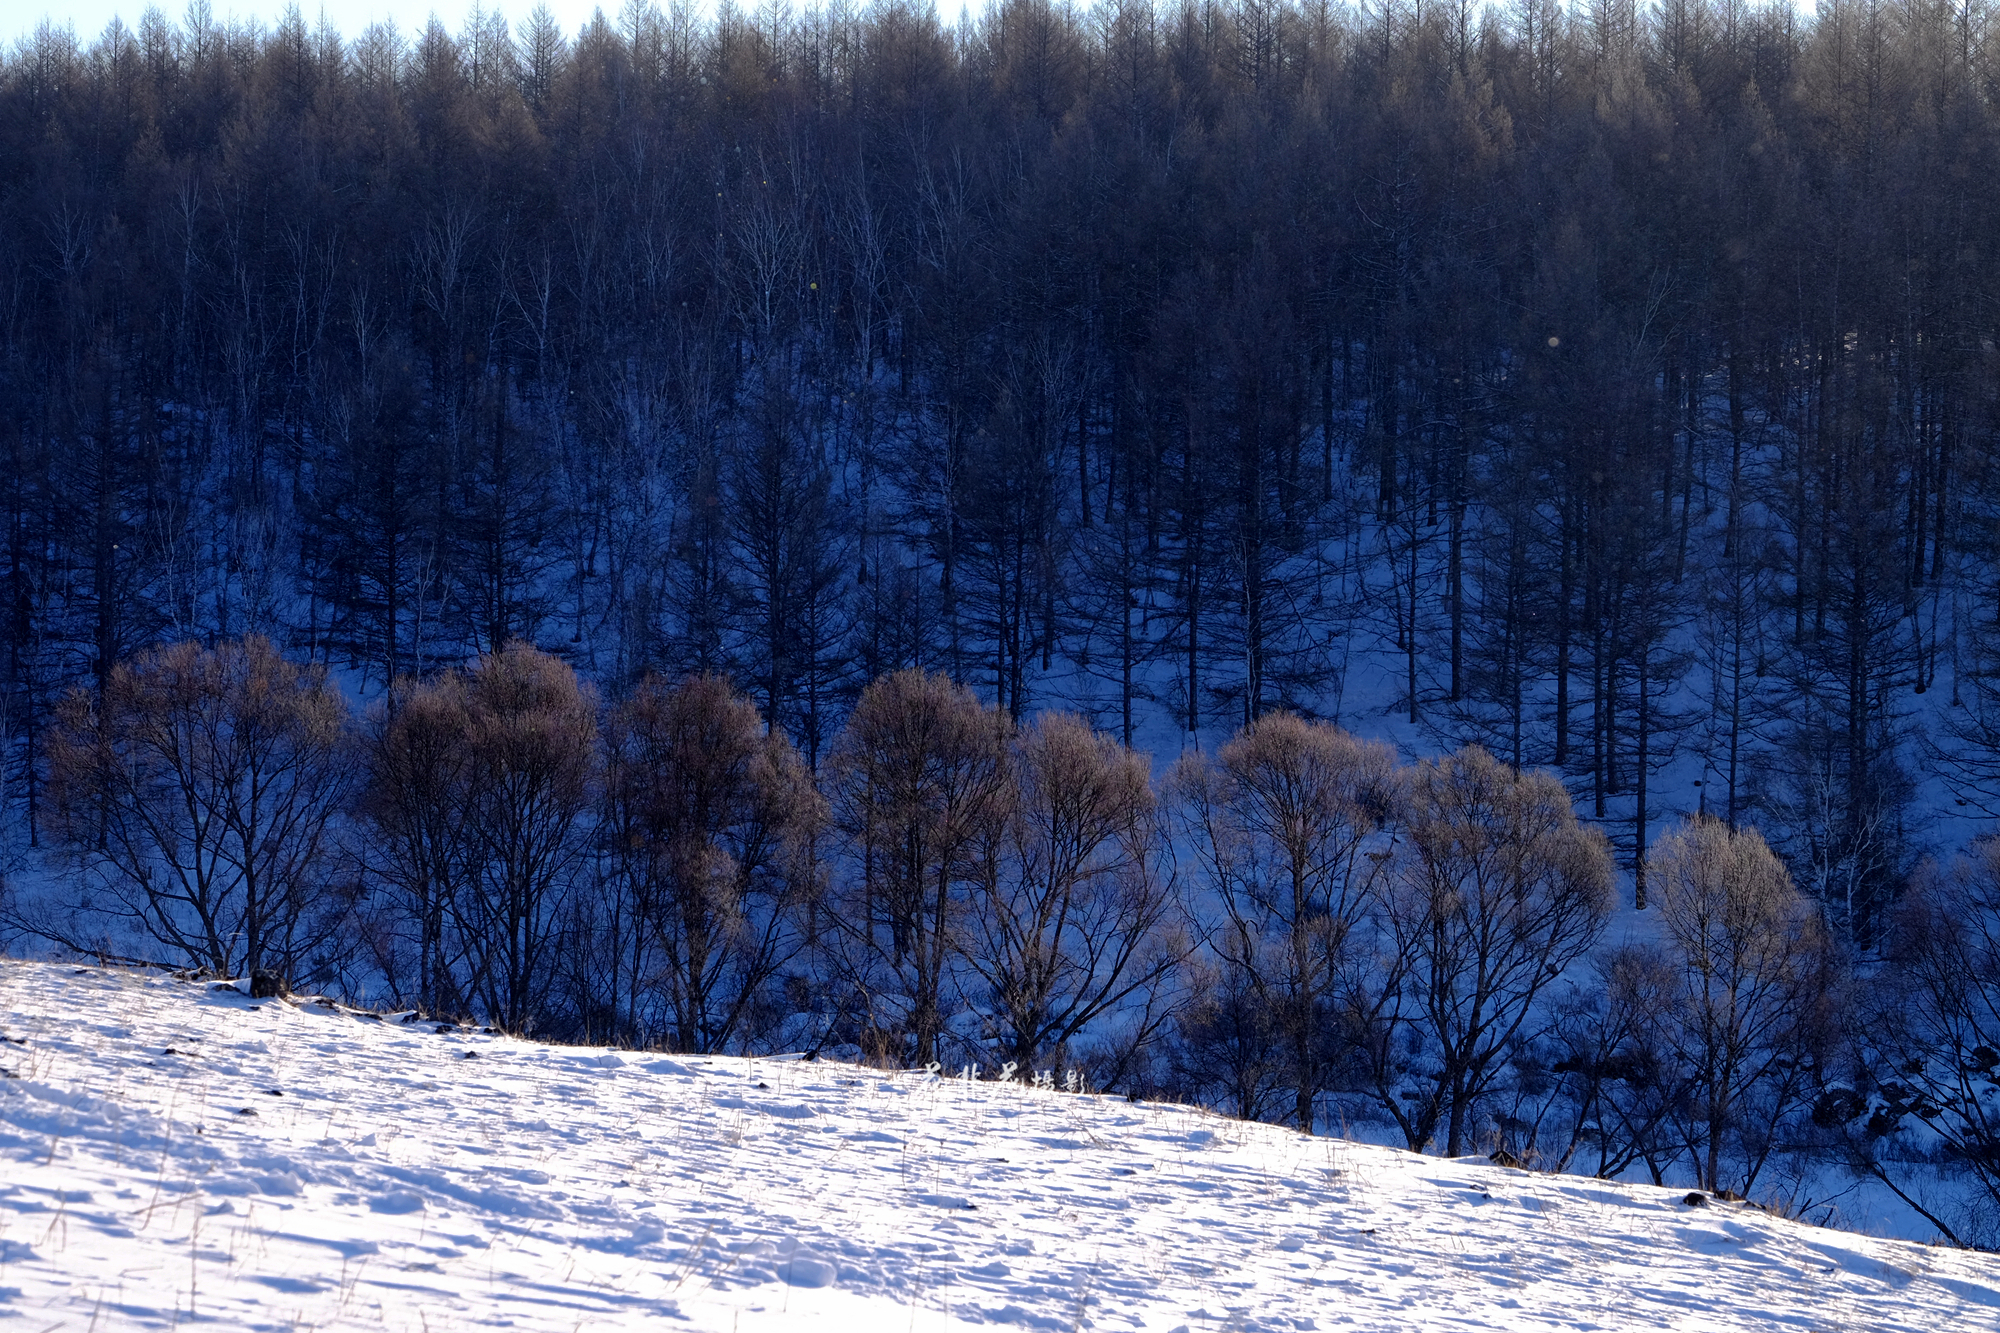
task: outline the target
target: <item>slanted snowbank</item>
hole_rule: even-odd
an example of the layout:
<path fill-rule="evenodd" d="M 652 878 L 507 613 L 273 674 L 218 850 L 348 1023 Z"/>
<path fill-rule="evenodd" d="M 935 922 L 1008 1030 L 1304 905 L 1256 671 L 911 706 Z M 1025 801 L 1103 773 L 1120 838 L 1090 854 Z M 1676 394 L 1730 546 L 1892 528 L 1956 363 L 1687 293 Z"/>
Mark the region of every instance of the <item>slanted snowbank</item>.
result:
<path fill-rule="evenodd" d="M 1811 1228 L 1736 1205 L 1686 1206 L 1683 1193 L 1447 1162 L 1160 1106 L 799 1061 L 674 1058 L 546 1046 L 166 980 L 37 964 L 0 963 L 0 1309 L 26 1328 L 456 1329 L 651 1326 L 905 1333 L 998 1323 L 1033 1329 L 1263 1330 L 1463 1328 L 1989 1330 L 2000 1325 L 2000 1259 Z"/>

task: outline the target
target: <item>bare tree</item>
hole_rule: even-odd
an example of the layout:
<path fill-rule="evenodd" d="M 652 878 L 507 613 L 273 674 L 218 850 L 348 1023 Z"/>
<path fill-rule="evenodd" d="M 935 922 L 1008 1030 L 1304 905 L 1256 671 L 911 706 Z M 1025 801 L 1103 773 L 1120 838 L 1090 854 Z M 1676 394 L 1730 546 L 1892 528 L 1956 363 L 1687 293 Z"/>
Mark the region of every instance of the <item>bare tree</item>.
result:
<path fill-rule="evenodd" d="M 1394 755 L 1386 745 L 1361 741 L 1337 727 L 1278 712 L 1256 720 L 1221 750 L 1213 761 L 1192 753 L 1177 764 L 1170 777 L 1178 822 L 1223 915 L 1209 942 L 1225 969 L 1240 976 L 1267 1015 L 1289 1058 L 1294 1120 L 1301 1132 L 1312 1132 L 1316 1104 L 1334 1064 L 1329 1039 L 1356 928 L 1364 918 L 1375 865 L 1365 854 L 1372 838 L 1391 818 L 1395 803 Z"/>
<path fill-rule="evenodd" d="M 964 947 L 969 965 L 985 983 L 1003 1032 L 1006 1057 L 1025 1068 L 1046 1057 L 1067 1058 L 1069 1044 L 1100 1018 L 1129 1021 L 1128 1049 L 1153 1034 L 1165 1017 L 1162 988 L 1187 950 L 1175 916 L 1175 889 L 1156 823 L 1146 759 L 1072 715 L 1039 716 L 1013 741 L 1011 810 L 989 876 L 977 885 Z"/>
<path fill-rule="evenodd" d="M 738 619 L 742 628 L 739 651 L 745 677 L 754 682 L 769 724 L 796 738 L 811 764 L 817 765 L 833 727 L 830 720 L 846 669 L 840 631 L 844 619 L 843 582 L 851 553 L 846 511 L 836 495 L 823 440 L 823 428 L 780 375 L 767 371 L 760 386 L 754 420 L 731 471 L 728 497 L 735 515 L 731 532 Z"/>
<path fill-rule="evenodd" d="M 463 951 L 453 930 L 470 880 L 480 872 L 478 845 L 465 819 L 474 784 L 473 758 L 467 744 L 472 724 L 464 678 L 449 672 L 430 682 L 399 679 L 368 727 L 365 783 L 360 808 L 373 833 L 363 858 L 371 873 L 390 890 L 390 922 L 378 935 L 377 959 L 393 996 L 413 1001 L 425 1014 L 464 1016 L 469 999 L 459 967 Z"/>
<path fill-rule="evenodd" d="M 158 649 L 112 668 L 99 701 L 79 689 L 64 700 L 47 743 L 56 831 L 88 875 L 85 892 L 63 912 L 23 924 L 50 941 L 85 952 L 103 947 L 105 924 L 130 929 L 165 949 L 173 962 L 224 976 L 246 975 L 263 985 L 286 984 L 310 968 L 333 938 L 344 903 L 334 887 L 334 825 L 347 788 L 346 703 L 321 669 L 288 662 L 268 640 L 254 636 L 210 649 L 189 642 Z"/>
<path fill-rule="evenodd" d="M 534 1026 L 551 979 L 554 938 L 572 879 L 586 850 L 582 825 L 595 775 L 596 709 L 567 664 L 518 641 L 478 661 L 466 680 L 467 752 L 475 776 L 465 817 L 478 851 L 479 872 L 458 902 L 460 929 L 470 949 L 472 984 L 491 1021 L 509 1031 L 526 1032 Z"/>
<path fill-rule="evenodd" d="M 1007 719 L 946 677 L 912 668 L 880 678 L 865 691 L 830 756 L 833 814 L 853 862 L 854 899 L 840 921 L 854 950 L 849 974 L 868 1006 L 866 1022 L 878 1038 L 900 1033 L 910 1044 L 898 1053 L 921 1065 L 936 1058 L 945 1023 L 947 992 L 970 897 L 981 873 L 980 856 L 1007 810 Z"/>
<path fill-rule="evenodd" d="M 1595 1160 L 1584 1163 L 1597 1178 L 1616 1178 L 1641 1161 L 1659 1185 L 1678 1150 L 1664 1126 L 1687 1086 L 1661 1022 L 1677 986 L 1677 972 L 1662 952 L 1644 944 L 1625 944 L 1592 957 L 1593 983 L 1552 999 L 1553 1027 L 1532 1052 L 1515 1059 L 1519 1073 L 1505 1093 L 1515 1109 L 1499 1120 L 1502 1149 L 1547 1170 L 1571 1171 L 1587 1150 Z"/>
<path fill-rule="evenodd" d="M 1183 975 L 1185 995 L 1174 1016 L 1174 1038 L 1167 1056 L 1174 1091 L 1198 1104 L 1220 1107 L 1241 1119 L 1252 1120 L 1274 1119 L 1297 1111 L 1292 1054 L 1242 971 L 1228 968 L 1199 952 L 1188 959 Z"/>
<path fill-rule="evenodd" d="M 1894 966 L 1875 1003 L 1864 1008 L 1864 1045 L 1875 1072 L 1873 1097 L 1835 1093 L 1849 1119 L 1867 1118 L 1848 1130 L 1849 1158 L 1856 1168 L 1884 1182 L 1956 1244 L 1992 1247 L 2000 1238 L 2000 1054 L 2000 863 L 2000 842 L 1984 840 L 1968 856 L 1948 866 L 1928 865 L 1914 879 L 1893 917 L 1889 956 Z M 1928 1166 L 1971 1187 L 1976 1204 L 1943 1204 L 1911 1177 Z M 1823 1097 L 1814 1117 L 1824 1122 L 1830 1101 Z"/>
<path fill-rule="evenodd" d="M 1416 766 L 1406 779 L 1406 833 L 1387 883 L 1383 918 L 1392 948 L 1382 994 L 1376 1078 L 1379 1099 L 1403 1131 L 1412 1150 L 1420 1150 L 1444 1129 L 1446 1156 L 1460 1156 L 1468 1147 L 1479 1107 L 1505 1069 L 1507 1055 L 1545 1019 L 1541 996 L 1597 942 L 1612 907 L 1612 863 L 1604 835 L 1577 822 L 1567 789 L 1552 773 L 1518 773 L 1475 746 Z M 1423 1043 L 1418 1060 L 1407 1067 L 1387 1055 L 1411 1037 Z"/>
<path fill-rule="evenodd" d="M 1776 1125 L 1811 1095 L 1805 1071 L 1821 1006 L 1826 1000 L 1831 961 L 1819 915 L 1756 829 L 1734 831 L 1721 821 L 1699 817 L 1659 839 L 1649 856 L 1668 945 L 1681 982 L 1664 1015 L 1690 1086 L 1689 1113 L 1682 1117 L 1684 1143 L 1705 1189 L 1722 1190 L 1726 1154 L 1738 1158 L 1729 1187 L 1747 1192 L 1772 1150 Z"/>
<path fill-rule="evenodd" d="M 807 914 L 817 882 L 811 840 L 822 821 L 822 802 L 796 749 L 776 730 L 767 730 L 755 706 L 720 676 L 694 676 L 670 686 L 651 676 L 610 717 L 607 815 L 617 871 L 628 891 L 632 936 L 628 956 L 632 1032 L 642 1042 L 661 1032 L 678 1050 L 704 1053 L 722 1050 L 740 1037 L 773 983 L 811 939 Z"/>

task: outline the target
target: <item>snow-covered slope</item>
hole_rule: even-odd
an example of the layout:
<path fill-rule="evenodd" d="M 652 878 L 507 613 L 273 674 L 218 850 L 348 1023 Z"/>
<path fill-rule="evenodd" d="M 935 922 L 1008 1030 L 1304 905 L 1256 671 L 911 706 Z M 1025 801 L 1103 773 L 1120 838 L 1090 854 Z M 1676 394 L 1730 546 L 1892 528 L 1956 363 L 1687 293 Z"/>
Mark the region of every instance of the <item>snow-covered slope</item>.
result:
<path fill-rule="evenodd" d="M 654 1324 L 709 1330 L 803 1329 L 903 1333 L 1000 1323 L 1038 1329 L 1266 1330 L 1466 1328 L 1988 1330 L 2000 1325 L 2000 1259 L 1811 1228 L 1735 1205 L 1686 1206 L 1682 1193 L 1432 1159 L 1169 1108 L 1032 1088 L 787 1060 L 696 1060 L 567 1048 L 404 1024 L 161 978 L 7 962 L 0 977 L 0 1309 L 18 1329 L 226 1328 L 585 1329 Z"/>

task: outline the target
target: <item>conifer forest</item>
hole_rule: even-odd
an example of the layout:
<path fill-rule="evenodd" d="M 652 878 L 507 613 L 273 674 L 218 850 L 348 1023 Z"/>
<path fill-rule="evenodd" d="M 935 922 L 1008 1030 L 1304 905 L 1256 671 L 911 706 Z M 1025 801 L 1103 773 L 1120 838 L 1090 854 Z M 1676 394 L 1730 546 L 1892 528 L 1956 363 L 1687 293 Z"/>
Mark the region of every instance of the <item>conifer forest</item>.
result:
<path fill-rule="evenodd" d="M 278 978 L 507 1029 L 696 1052 L 820 1048 L 897 1063 L 1078 1068 L 1091 1086 L 1430 1148 L 1741 1191 L 1838 1169 L 1893 1190 L 1952 1240 L 2000 1241 L 2000 852 L 1966 836 L 2000 813 L 2000 18 L 1985 0 L 1500 0 L 1002 0 L 955 16 L 909 0 L 662 10 L 642 0 L 568 33 L 546 14 L 344 36 L 301 18 L 228 25 L 202 1 L 80 38 L 48 24 L 0 58 L 0 914 L 15 945 Z"/>

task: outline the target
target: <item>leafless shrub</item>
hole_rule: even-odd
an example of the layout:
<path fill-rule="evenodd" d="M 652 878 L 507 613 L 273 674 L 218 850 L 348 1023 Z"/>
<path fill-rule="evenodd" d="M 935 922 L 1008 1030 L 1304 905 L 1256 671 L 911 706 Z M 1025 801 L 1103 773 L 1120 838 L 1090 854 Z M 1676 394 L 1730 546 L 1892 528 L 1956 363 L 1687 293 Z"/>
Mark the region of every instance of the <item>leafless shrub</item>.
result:
<path fill-rule="evenodd" d="M 1591 982 L 1550 998 L 1553 1021 L 1544 1037 L 1515 1061 L 1510 1111 L 1499 1119 L 1501 1147 L 1556 1171 L 1587 1170 L 1601 1178 L 1614 1178 L 1641 1161 L 1660 1185 L 1678 1151 L 1665 1125 L 1686 1090 L 1686 1081 L 1660 1023 L 1679 982 L 1671 962 L 1659 949 L 1643 944 L 1623 944 L 1593 957 Z"/>
<path fill-rule="evenodd" d="M 1166 1055 L 1175 1091 L 1197 1103 L 1216 1107 L 1245 1120 L 1268 1120 L 1282 1115 L 1296 1116 L 1295 1059 L 1242 970 L 1224 966 L 1212 956 L 1198 953 L 1188 959 L 1181 975 L 1185 993 L 1174 1019 L 1174 1038 Z"/>

